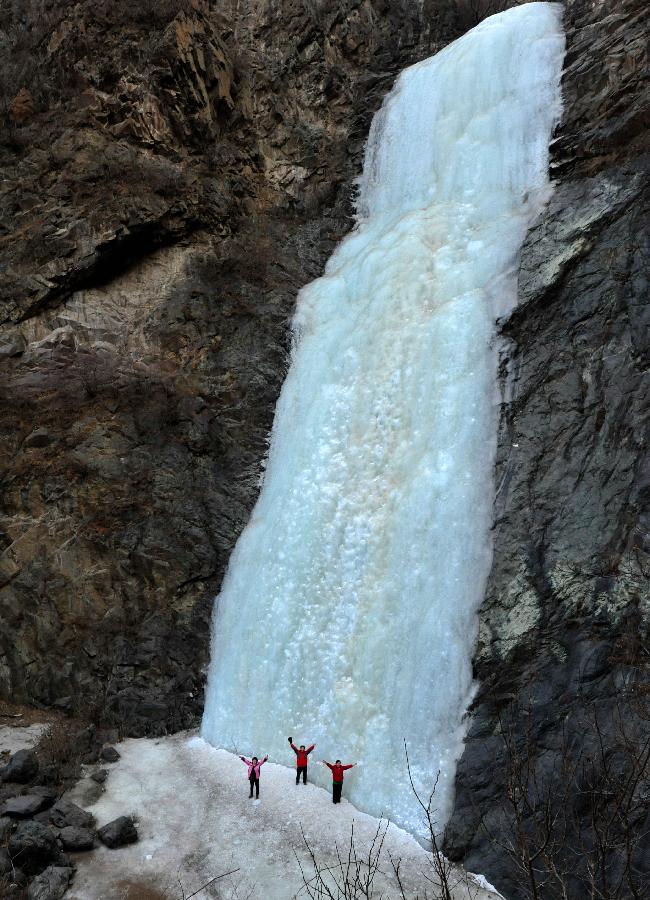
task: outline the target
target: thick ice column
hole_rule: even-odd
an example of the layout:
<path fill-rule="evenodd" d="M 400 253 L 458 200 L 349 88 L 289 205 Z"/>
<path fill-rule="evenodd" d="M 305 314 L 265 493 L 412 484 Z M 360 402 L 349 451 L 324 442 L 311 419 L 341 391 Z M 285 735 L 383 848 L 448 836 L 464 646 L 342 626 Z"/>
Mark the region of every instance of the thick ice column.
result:
<path fill-rule="evenodd" d="M 516 303 L 516 260 L 525 232 L 548 195 L 548 142 L 560 110 L 559 81 L 564 46 L 559 5 L 532 2 L 489 19 L 437 55 L 404 71 L 373 121 L 360 185 L 359 225 L 331 257 L 324 276 L 301 291 L 294 323 L 295 342 L 291 368 L 278 402 L 264 484 L 255 510 L 235 549 L 215 611 L 203 736 L 221 747 L 290 762 L 285 735 L 318 744 L 315 756 L 360 763 L 346 782 L 346 792 L 358 806 L 420 833 L 421 823 L 408 783 L 402 745 L 407 738 L 416 783 L 425 790 L 441 772 L 436 801 L 441 825 L 449 812 L 456 760 L 462 745 L 464 715 L 472 694 L 471 658 L 476 636 L 476 611 L 482 600 L 491 559 L 490 537 L 497 408 L 495 320 Z"/>

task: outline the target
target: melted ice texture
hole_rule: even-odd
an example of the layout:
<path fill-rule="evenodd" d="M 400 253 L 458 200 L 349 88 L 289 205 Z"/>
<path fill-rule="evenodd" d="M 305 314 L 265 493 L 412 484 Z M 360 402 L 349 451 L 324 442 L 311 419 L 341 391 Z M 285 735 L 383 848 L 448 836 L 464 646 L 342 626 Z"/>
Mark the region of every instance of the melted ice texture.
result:
<path fill-rule="evenodd" d="M 490 18 L 433 57 L 404 70 L 372 123 L 360 185 L 359 224 L 330 257 L 324 275 L 300 291 L 295 319 L 292 364 L 277 405 L 263 490 L 233 553 L 213 621 L 212 654 L 202 735 L 214 745 L 287 763 L 294 759 L 285 739 L 318 745 L 312 757 L 359 763 L 346 777 L 344 793 L 358 806 L 421 835 L 424 825 L 408 782 L 403 743 L 407 739 L 415 784 L 428 794 L 440 771 L 434 805 L 441 828 L 451 809 L 456 761 L 462 749 L 465 713 L 473 693 L 471 661 L 491 557 L 490 534 L 498 403 L 495 321 L 515 306 L 518 254 L 527 230 L 548 197 L 548 144 L 560 111 L 560 77 L 564 48 L 559 4 L 529 3 Z M 312 763 L 310 773 L 323 783 L 327 770 Z"/>

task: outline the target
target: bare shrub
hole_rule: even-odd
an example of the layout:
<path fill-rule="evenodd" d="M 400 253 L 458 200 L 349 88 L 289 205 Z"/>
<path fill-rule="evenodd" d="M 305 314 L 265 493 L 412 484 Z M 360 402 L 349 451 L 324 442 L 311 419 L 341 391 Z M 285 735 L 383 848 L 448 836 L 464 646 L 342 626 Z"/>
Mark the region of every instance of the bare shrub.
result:
<path fill-rule="evenodd" d="M 595 702 L 587 703 L 566 719 L 560 747 L 550 751 L 552 764 L 540 754 L 539 743 L 530 724 L 533 716 L 514 708 L 499 721 L 505 759 L 505 785 L 502 804 L 488 826 L 484 817 L 480 825 L 489 840 L 509 861 L 515 888 L 508 892 L 518 900 L 567 900 L 578 896 L 587 900 L 646 900 L 650 895 L 647 879 L 647 856 L 650 832 L 650 706 L 644 686 L 632 681 L 612 706 L 603 708 Z"/>
<path fill-rule="evenodd" d="M 353 823 L 346 851 L 342 852 L 336 846 L 336 858 L 334 862 L 320 860 L 303 832 L 302 836 L 309 861 L 304 865 L 296 854 L 304 885 L 295 897 L 305 896 L 313 900 L 368 900 L 385 896 L 376 892 L 376 879 L 381 873 L 382 854 L 389 821 L 381 819 L 368 850 L 361 851 L 356 841 Z M 412 791 L 422 811 L 428 833 L 431 850 L 428 874 L 425 870 L 422 875 L 426 883 L 415 895 L 406 888 L 401 859 L 387 855 L 401 900 L 454 900 L 457 888 L 463 888 L 464 897 L 475 900 L 480 891 L 479 885 L 463 870 L 449 861 L 442 852 L 440 842 L 441 828 L 436 816 L 435 797 L 440 774 L 438 773 L 428 798 L 424 800 L 416 789 L 412 776 L 407 745 L 404 741 L 406 764 Z"/>
<path fill-rule="evenodd" d="M 478 894 L 478 888 L 471 883 L 467 874 L 460 868 L 451 863 L 442 852 L 440 840 L 442 832 L 442 825 L 436 817 L 435 796 L 441 772 L 438 771 L 429 796 L 425 802 L 416 788 L 413 780 L 408 752 L 407 744 L 405 739 L 404 744 L 407 769 L 412 791 L 423 813 L 428 832 L 431 849 L 431 875 L 424 874 L 425 879 L 429 882 L 432 892 L 430 896 L 426 891 L 422 900 L 446 900 L 454 900 L 454 891 L 462 885 L 467 891 L 470 900 Z M 420 898 L 407 898 L 401 880 L 398 862 L 391 860 L 394 872 L 400 888 L 402 900 L 420 900 Z"/>
<path fill-rule="evenodd" d="M 369 900 L 374 896 L 374 883 L 379 870 L 379 863 L 385 837 L 389 822 L 380 820 L 368 851 L 361 852 L 355 840 L 354 822 L 351 827 L 350 837 L 347 849 L 344 853 L 336 845 L 336 863 L 320 862 L 303 831 L 302 835 L 308 856 L 308 864 L 304 865 L 296 852 L 296 858 L 300 869 L 303 882 L 302 894 L 314 900 Z"/>
<path fill-rule="evenodd" d="M 48 726 L 40 738 L 35 748 L 41 767 L 47 774 L 48 780 L 56 784 L 61 783 L 70 778 L 74 778 L 79 772 L 83 750 L 79 737 L 78 729 L 72 726 L 70 720 L 60 720 Z"/>

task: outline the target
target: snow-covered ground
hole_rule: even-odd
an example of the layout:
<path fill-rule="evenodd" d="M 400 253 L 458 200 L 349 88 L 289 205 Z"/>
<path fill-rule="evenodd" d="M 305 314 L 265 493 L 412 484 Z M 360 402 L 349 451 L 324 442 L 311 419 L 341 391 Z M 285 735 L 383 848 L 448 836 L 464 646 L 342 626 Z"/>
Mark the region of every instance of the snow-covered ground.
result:
<path fill-rule="evenodd" d="M 44 723 L 35 723 L 25 726 L 13 723 L 10 725 L 0 725 L 0 756 L 4 754 L 12 754 L 20 750 L 31 748 L 36 745 L 43 732 L 48 726 Z"/>
<path fill-rule="evenodd" d="M 120 815 L 132 814 L 137 820 L 140 839 L 136 844 L 113 851 L 103 847 L 77 857 L 77 872 L 69 895 L 70 900 L 150 900 L 188 897 L 210 878 L 235 869 L 234 873 L 196 895 L 227 900 L 285 900 L 306 896 L 296 855 L 306 863 L 302 831 L 320 861 L 334 862 L 337 846 L 346 853 L 353 822 L 356 846 L 366 853 L 381 821 L 359 811 L 346 801 L 333 806 L 330 793 L 312 784 L 296 786 L 294 770 L 267 762 L 261 769 L 260 802 L 249 800 L 245 765 L 234 755 L 212 747 L 193 734 L 184 733 L 159 739 L 130 739 L 117 746 L 122 758 L 110 768 L 105 792 L 96 802 L 86 805 L 96 816 L 100 826 Z M 390 824 L 383 846 L 376 894 L 387 900 L 399 897 L 389 858 L 402 859 L 401 873 L 410 897 L 436 896 L 425 877 L 432 877 L 429 854 L 407 833 Z M 457 900 L 496 900 L 497 894 L 485 888 L 485 882 L 468 876 L 455 890 Z M 88 781 L 78 784 L 72 799 L 84 800 Z M 351 770 L 348 786 L 356 775 Z"/>

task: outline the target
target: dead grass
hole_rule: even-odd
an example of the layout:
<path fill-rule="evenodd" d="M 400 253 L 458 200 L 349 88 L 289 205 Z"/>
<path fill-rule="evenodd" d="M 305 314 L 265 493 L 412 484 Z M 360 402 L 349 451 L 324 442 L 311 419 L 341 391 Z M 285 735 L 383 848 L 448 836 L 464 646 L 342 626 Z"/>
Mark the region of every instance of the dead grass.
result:
<path fill-rule="evenodd" d="M 34 724 L 53 724 L 59 721 L 63 718 L 63 714 L 57 711 L 43 710 L 32 707 L 16 704 L 0 699 L 0 722 L 3 726 L 19 728 Z"/>

